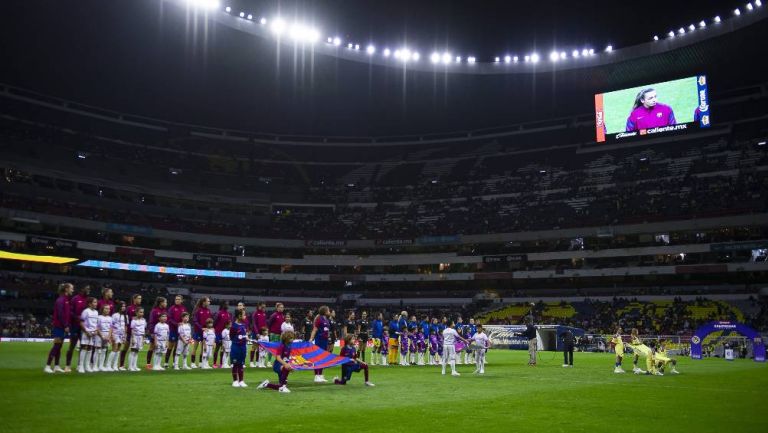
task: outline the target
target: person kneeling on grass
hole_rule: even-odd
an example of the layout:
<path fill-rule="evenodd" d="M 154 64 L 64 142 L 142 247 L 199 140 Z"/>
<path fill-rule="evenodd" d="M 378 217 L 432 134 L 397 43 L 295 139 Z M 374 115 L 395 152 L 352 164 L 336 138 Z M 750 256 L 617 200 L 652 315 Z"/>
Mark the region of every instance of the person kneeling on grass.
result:
<path fill-rule="evenodd" d="M 664 373 L 665 367 L 669 364 L 671 364 L 671 368 L 670 373 L 674 374 L 678 374 L 680 373 L 676 370 L 677 360 L 670 357 L 667 353 L 667 346 L 666 348 L 667 341 L 662 341 L 657 344 L 655 348 L 654 355 L 653 359 L 659 372 Z"/>
<path fill-rule="evenodd" d="M 293 369 L 289 363 L 292 342 L 295 338 L 295 334 L 292 332 L 285 332 L 280 337 L 280 345 L 278 348 L 278 354 L 276 357 L 276 362 L 273 363 L 273 370 L 278 376 L 278 384 L 271 384 L 268 379 L 262 382 L 258 387 L 258 389 L 269 388 L 284 393 L 288 393 L 292 392 L 287 387 L 287 379 L 288 375 Z"/>
<path fill-rule="evenodd" d="M 357 358 L 358 354 L 354 346 L 354 335 L 350 334 L 347 334 L 344 339 L 344 346 L 341 350 L 340 356 L 350 358 L 351 361 L 341 365 L 342 374 L 342 378 L 334 377 L 334 384 L 341 385 L 345 385 L 351 379 L 352 373 L 362 371 L 364 372 L 365 386 L 376 386 L 369 381 L 369 370 L 367 364 L 358 360 Z M 361 344 L 365 344 L 362 341 Z"/>

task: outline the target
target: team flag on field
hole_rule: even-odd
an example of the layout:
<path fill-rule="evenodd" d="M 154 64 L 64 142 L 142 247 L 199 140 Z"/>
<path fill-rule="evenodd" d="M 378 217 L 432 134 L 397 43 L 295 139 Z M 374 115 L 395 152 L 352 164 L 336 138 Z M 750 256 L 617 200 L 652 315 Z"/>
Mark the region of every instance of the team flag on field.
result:
<path fill-rule="evenodd" d="M 294 341 L 291 345 L 291 352 L 288 362 L 294 370 L 308 370 L 329 368 L 338 365 L 350 362 L 349 358 L 336 355 L 322 349 L 311 342 L 299 341 Z M 281 342 L 257 342 L 263 347 L 275 356 L 280 354 L 279 349 Z"/>

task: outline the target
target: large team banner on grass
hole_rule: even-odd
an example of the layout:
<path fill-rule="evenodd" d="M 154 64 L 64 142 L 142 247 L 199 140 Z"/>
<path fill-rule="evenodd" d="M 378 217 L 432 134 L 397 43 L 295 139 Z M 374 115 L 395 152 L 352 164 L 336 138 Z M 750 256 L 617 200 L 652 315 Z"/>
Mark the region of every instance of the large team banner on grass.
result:
<path fill-rule="evenodd" d="M 290 354 L 290 358 L 287 360 L 293 369 L 300 370 L 305 370 L 322 369 L 350 362 L 349 358 L 333 354 L 317 346 L 310 342 L 300 341 L 295 341 L 291 343 Z M 279 356 L 281 343 L 279 342 L 257 342 L 275 356 Z"/>
<path fill-rule="evenodd" d="M 671 81 L 649 84 L 595 95 L 595 117 L 596 141 L 600 143 L 650 136 L 655 136 L 710 127 L 711 122 L 710 115 L 708 86 L 706 74 Z"/>

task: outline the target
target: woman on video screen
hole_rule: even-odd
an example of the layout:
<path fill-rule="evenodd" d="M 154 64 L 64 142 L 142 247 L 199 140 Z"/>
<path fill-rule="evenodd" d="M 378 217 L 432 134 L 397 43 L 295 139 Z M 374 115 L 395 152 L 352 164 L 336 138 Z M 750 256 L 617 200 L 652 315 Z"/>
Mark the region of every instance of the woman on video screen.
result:
<path fill-rule="evenodd" d="M 637 94 L 632 110 L 627 120 L 626 127 L 626 132 L 636 131 L 645 129 L 675 125 L 676 121 L 672 108 L 657 101 L 657 91 L 653 88 L 645 88 Z"/>

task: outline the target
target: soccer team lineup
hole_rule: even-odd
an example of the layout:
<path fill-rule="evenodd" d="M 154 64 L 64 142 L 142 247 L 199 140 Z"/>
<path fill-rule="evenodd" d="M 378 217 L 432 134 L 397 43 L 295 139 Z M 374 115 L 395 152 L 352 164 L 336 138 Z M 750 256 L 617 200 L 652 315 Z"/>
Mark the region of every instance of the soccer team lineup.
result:
<path fill-rule="evenodd" d="M 228 302 L 223 301 L 214 315 L 209 297 L 199 297 L 191 313 L 186 310 L 183 295 L 176 295 L 171 306 L 165 297 L 157 297 L 149 314 L 145 315 L 141 295 L 133 295 L 129 303 L 113 300 L 113 289 L 104 287 L 100 299 L 90 296 L 91 287 L 84 284 L 76 295 L 74 284 L 61 283 L 53 311 L 53 344 L 47 357 L 44 373 L 72 373 L 71 365 L 74 358 L 77 373 L 126 372 L 231 368 L 233 388 L 246 388 L 244 368 L 271 368 L 277 376 L 274 381 L 264 380 L 257 386 L 289 394 L 288 377 L 293 370 L 313 370 L 315 383 L 327 383 L 323 370 L 340 365 L 340 375 L 332 379 L 333 384 L 346 385 L 355 373 L 362 371 L 365 386 L 376 386 L 370 379 L 369 365 L 440 366 L 444 376 L 448 365 L 452 376 L 460 376 L 456 364 L 475 365 L 472 374 L 485 374 L 486 355 L 492 344 L 482 325 L 471 318 L 467 321 L 424 316 L 420 320 L 404 311 L 386 321 L 381 313 L 371 320 L 365 310 L 357 320 L 353 311 L 339 323 L 334 320 L 335 312 L 321 305 L 313 318 L 310 310 L 298 334 L 282 303 L 277 303 L 269 317 L 263 302 L 249 315 L 243 302 L 239 302 L 231 314 Z M 677 374 L 677 360 L 668 354 L 665 340 L 652 341 L 646 346 L 634 328 L 626 342 L 620 326 L 610 340 L 616 356 L 614 373 L 626 373 L 622 366 L 626 350 L 631 354 L 634 374 L 663 375 L 666 368 L 670 374 Z M 525 331 L 519 333 L 529 344 L 528 366 L 536 367 L 538 341 L 533 316 L 528 316 Z M 564 368 L 572 368 L 576 337 L 567 330 L 559 336 L 563 344 Z M 147 344 L 146 365 L 139 364 L 139 354 Z M 337 337 L 341 344 L 340 355 L 332 354 Z M 68 338 L 70 345 L 62 359 L 62 347 Z M 645 361 L 646 371 L 637 364 L 641 356 Z"/>

